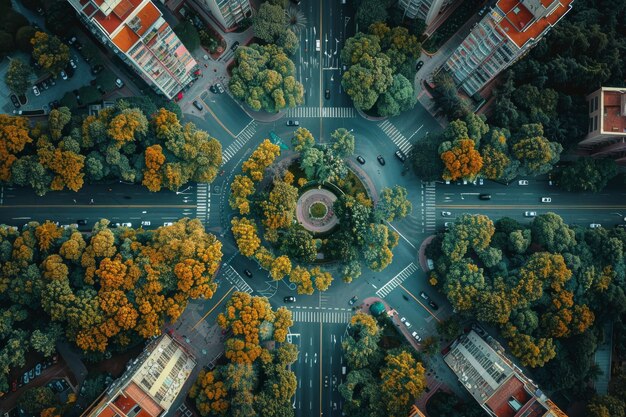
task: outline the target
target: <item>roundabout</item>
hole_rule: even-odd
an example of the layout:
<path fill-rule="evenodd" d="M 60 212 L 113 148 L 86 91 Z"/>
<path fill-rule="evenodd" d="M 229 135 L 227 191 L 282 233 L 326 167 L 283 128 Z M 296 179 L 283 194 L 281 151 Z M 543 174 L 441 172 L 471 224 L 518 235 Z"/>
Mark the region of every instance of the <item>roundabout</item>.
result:
<path fill-rule="evenodd" d="M 319 188 L 315 188 L 306 191 L 299 197 L 296 210 L 296 217 L 299 223 L 307 230 L 313 233 L 324 233 L 334 228 L 338 223 L 338 219 L 335 214 L 333 208 L 333 204 L 337 199 L 336 195 L 327 189 Z"/>

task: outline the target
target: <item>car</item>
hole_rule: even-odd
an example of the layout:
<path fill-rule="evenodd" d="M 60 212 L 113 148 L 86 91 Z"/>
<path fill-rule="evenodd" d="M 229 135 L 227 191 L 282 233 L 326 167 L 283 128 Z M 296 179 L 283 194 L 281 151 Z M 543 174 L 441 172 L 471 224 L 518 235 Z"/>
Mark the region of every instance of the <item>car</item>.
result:
<path fill-rule="evenodd" d="M 430 300 L 429 296 L 424 292 L 422 291 L 421 290 L 420 295 L 423 299 L 428 301 L 429 300 Z"/>
<path fill-rule="evenodd" d="M 542 197 L 541 200 L 542 203 L 549 203 L 551 202 L 551 198 L 549 197 Z"/>
<path fill-rule="evenodd" d="M 325 91 L 325 99 L 330 99 L 331 95 L 330 96 L 330 91 L 331 90 L 327 89 Z"/>
<path fill-rule="evenodd" d="M 296 302 L 296 298 L 293 296 L 287 296 L 283 299 L 285 303 L 292 303 Z"/>
<path fill-rule="evenodd" d="M 287 126 L 299 126 L 299 121 L 295 120 L 296 121 L 292 120 L 288 120 L 287 122 Z"/>
<path fill-rule="evenodd" d="M 396 150 L 395 155 L 403 164 L 407 158 L 405 153 L 404 152 L 400 150 Z"/>
<path fill-rule="evenodd" d="M 60 73 L 61 78 L 64 80 L 68 80 L 68 76 L 66 72 L 63 70 L 61 70 Z"/>
<path fill-rule="evenodd" d="M 484 180 L 483 178 L 479 178 L 478 180 L 478 184 L 482 186 L 483 184 L 484 186 Z"/>
<path fill-rule="evenodd" d="M 379 155 L 377 156 L 377 160 L 380 164 L 380 165 L 384 166 L 385 165 L 385 161 L 383 157 L 381 156 L 383 155 Z"/>
<path fill-rule="evenodd" d="M 252 278 L 253 276 L 252 272 L 250 270 L 246 269 L 244 269 L 244 273 L 247 277 Z"/>
<path fill-rule="evenodd" d="M 347 65 L 343 64 L 345 65 L 342 65 L 342 70 L 343 72 L 347 71 L 347 67 L 348 69 Z"/>
<path fill-rule="evenodd" d="M 617 228 L 626 229 L 626 224 L 619 224 L 615 226 Z"/>
<path fill-rule="evenodd" d="M 57 100 L 55 100 L 48 103 L 50 109 L 55 109 L 60 107 L 60 102 Z"/>
<path fill-rule="evenodd" d="M 116 228 L 121 227 L 121 224 L 116 222 L 117 223 L 111 223 L 110 225 L 111 227 Z"/>
<path fill-rule="evenodd" d="M 425 63 L 421 60 L 417 62 L 416 67 L 416 71 L 419 71 L 423 65 Z"/>
<path fill-rule="evenodd" d="M 82 43 L 78 40 L 77 39 L 74 43 L 74 47 L 76 47 L 79 51 L 83 49 L 83 47 Z"/>
<path fill-rule="evenodd" d="M 418 342 L 422 340 L 420 336 L 419 336 L 416 331 L 412 332 L 412 337 L 416 339 Z"/>
<path fill-rule="evenodd" d="M 11 391 L 14 392 L 16 391 L 18 386 L 18 382 L 17 380 L 13 380 L 11 384 Z"/>
<path fill-rule="evenodd" d="M 72 35 L 68 37 L 67 40 L 68 45 L 70 45 L 70 46 L 74 44 L 77 40 L 78 39 L 74 36 Z"/>
<path fill-rule="evenodd" d="M 115 82 L 116 86 L 119 88 L 120 88 L 124 87 L 124 83 L 121 79 L 117 78 Z"/>
<path fill-rule="evenodd" d="M 121 223 L 122 228 L 123 227 L 127 227 L 130 228 L 132 227 L 132 223 L 128 222 L 124 222 L 126 223 Z"/>
<path fill-rule="evenodd" d="M 193 103 L 192 103 L 195 108 L 201 111 L 203 110 L 203 106 L 197 101 L 193 101 Z"/>
<path fill-rule="evenodd" d="M 77 66 L 76 62 L 72 59 L 70 59 L 69 63 L 72 68 L 75 69 L 77 68 Z"/>
<path fill-rule="evenodd" d="M 36 363 L 35 370 L 35 375 L 37 376 L 41 375 L 42 367 L 42 366 L 39 362 L 37 365 Z"/>
<path fill-rule="evenodd" d="M 356 295 L 354 296 L 349 300 L 349 304 L 352 305 L 354 305 L 358 299 L 358 298 Z"/>
<path fill-rule="evenodd" d="M 104 68 L 104 66 L 100 64 L 97 64 L 91 68 L 91 71 L 92 75 L 96 75 L 100 73 Z"/>
<path fill-rule="evenodd" d="M 603 226 L 601 224 L 593 223 L 588 226 L 593 229 L 595 228 L 599 228 Z"/>
<path fill-rule="evenodd" d="M 521 186 L 527 186 L 528 184 L 528 180 L 519 180 L 518 183 Z"/>
<path fill-rule="evenodd" d="M 35 373 L 34 369 L 32 369 L 28 371 L 28 375 L 30 380 L 33 380 L 35 377 Z"/>
<path fill-rule="evenodd" d="M 151 224 L 151 222 L 149 221 L 141 221 L 141 225 L 144 226 L 150 226 Z"/>
<path fill-rule="evenodd" d="M 448 211 L 442 211 L 441 213 L 442 217 L 448 217 L 452 215 L 452 213 Z"/>
<path fill-rule="evenodd" d="M 164 222 L 163 225 L 165 227 L 174 225 L 173 224 L 173 222 Z"/>
<path fill-rule="evenodd" d="M 218 93 L 218 91 L 215 85 L 211 85 L 209 88 L 210 92 L 214 93 L 214 94 Z"/>
<path fill-rule="evenodd" d="M 444 226 L 446 229 L 450 227 L 455 223 L 452 222 L 446 222 L 445 221 Z"/>
<path fill-rule="evenodd" d="M 79 225 L 87 225 L 87 220 L 84 219 L 80 219 L 75 222 Z"/>
<path fill-rule="evenodd" d="M 365 160 L 362 156 L 361 157 L 360 155 L 356 157 L 357 162 L 358 162 L 362 165 L 364 165 L 366 161 Z"/>
<path fill-rule="evenodd" d="M 433 300 L 429 300 L 428 303 L 431 308 L 433 308 L 433 310 L 438 310 L 439 307 L 438 306 Z"/>
<path fill-rule="evenodd" d="M 316 42 L 315 50 L 316 52 L 320 52 L 321 48 L 321 41 L 320 39 L 316 39 L 315 44 Z"/>
<path fill-rule="evenodd" d="M 18 109 L 21 107 L 21 102 L 20 104 L 19 100 L 15 94 L 11 94 L 10 98 L 15 108 Z"/>
<path fill-rule="evenodd" d="M 40 82 L 40 90 L 42 89 L 41 87 L 46 90 L 49 89 L 50 85 L 49 85 L 48 81 L 44 80 Z"/>
<path fill-rule="evenodd" d="M 240 43 L 239 41 L 235 41 L 231 46 L 231 50 L 235 51 L 238 47 L 239 47 Z"/>
<path fill-rule="evenodd" d="M 225 91 L 222 85 L 220 84 L 222 83 L 217 83 L 215 86 L 217 89 L 219 93 L 219 94 L 223 94 Z"/>
<path fill-rule="evenodd" d="M 401 321 L 407 328 L 410 328 L 412 326 L 408 320 L 404 317 L 403 318 L 402 316 Z"/>
<path fill-rule="evenodd" d="M 524 214 L 525 217 L 535 217 L 537 216 L 537 212 L 533 211 L 525 211 Z"/>
<path fill-rule="evenodd" d="M 33 92 L 35 96 L 39 96 L 40 95 L 40 91 L 36 85 L 32 87 Z"/>
<path fill-rule="evenodd" d="M 491 194 L 480 194 L 479 197 L 479 199 L 484 200 L 490 200 L 491 198 Z"/>
<path fill-rule="evenodd" d="M 50 85 L 51 86 L 55 86 L 56 84 L 56 80 L 55 82 L 54 78 L 50 78 L 47 80 Z"/>
<path fill-rule="evenodd" d="M 28 372 L 25 372 L 23 376 L 22 380 L 24 384 L 27 384 L 30 380 Z"/>

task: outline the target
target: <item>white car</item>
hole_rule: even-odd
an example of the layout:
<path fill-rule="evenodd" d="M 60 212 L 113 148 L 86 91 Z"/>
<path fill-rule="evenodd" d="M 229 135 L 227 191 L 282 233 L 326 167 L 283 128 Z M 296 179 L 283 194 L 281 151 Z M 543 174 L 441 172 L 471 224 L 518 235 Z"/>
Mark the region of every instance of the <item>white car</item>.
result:
<path fill-rule="evenodd" d="M 520 180 L 519 179 L 518 184 L 522 186 L 527 186 L 528 184 L 528 180 Z"/>
<path fill-rule="evenodd" d="M 151 224 L 151 222 L 149 221 L 142 221 L 141 224 L 143 226 L 150 226 Z"/>
<path fill-rule="evenodd" d="M 525 217 L 535 217 L 537 216 L 537 212 L 533 211 L 526 211 L 524 214 Z"/>
<path fill-rule="evenodd" d="M 115 83 L 118 88 L 122 88 L 124 85 L 124 84 L 122 80 L 118 78 L 119 79 L 116 79 Z"/>
<path fill-rule="evenodd" d="M 401 318 L 401 323 L 405 323 L 403 324 L 408 328 L 412 327 L 411 326 L 410 322 L 408 322 L 408 320 L 404 317 Z"/>
<path fill-rule="evenodd" d="M 167 227 L 168 226 L 172 226 L 173 224 L 173 222 L 165 222 L 164 221 L 163 226 Z"/>
<path fill-rule="evenodd" d="M 35 96 L 39 96 L 40 94 L 40 92 L 37 86 L 33 86 L 32 89 Z"/>
<path fill-rule="evenodd" d="M 589 227 L 593 229 L 594 228 L 599 228 L 603 226 L 601 224 L 591 223 Z"/>
<path fill-rule="evenodd" d="M 444 225 L 444 227 L 448 228 L 449 227 L 450 227 L 455 223 L 451 222 L 445 222 Z"/>
<path fill-rule="evenodd" d="M 551 202 L 551 198 L 549 197 L 542 197 L 541 200 L 542 203 L 549 203 Z"/>
<path fill-rule="evenodd" d="M 130 228 L 132 227 L 132 223 L 128 222 L 124 223 L 121 223 L 122 228 L 123 227 L 127 227 Z"/>
<path fill-rule="evenodd" d="M 414 331 L 412 334 L 412 335 L 418 342 L 421 341 L 421 337 L 417 334 L 418 333 Z"/>
<path fill-rule="evenodd" d="M 69 63 L 72 68 L 75 69 L 77 68 L 77 65 L 73 59 L 70 59 Z"/>
<path fill-rule="evenodd" d="M 65 71 L 63 69 L 60 73 L 60 75 L 63 80 L 67 80 L 68 78 L 68 77 Z"/>
<path fill-rule="evenodd" d="M 480 185 L 484 185 L 484 180 L 483 178 L 479 178 L 478 183 Z"/>

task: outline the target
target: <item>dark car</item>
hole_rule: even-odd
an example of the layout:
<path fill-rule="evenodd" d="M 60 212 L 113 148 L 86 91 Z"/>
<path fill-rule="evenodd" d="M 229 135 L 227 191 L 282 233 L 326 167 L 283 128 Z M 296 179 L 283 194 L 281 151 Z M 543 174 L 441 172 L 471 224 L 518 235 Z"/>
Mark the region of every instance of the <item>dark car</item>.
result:
<path fill-rule="evenodd" d="M 296 302 L 296 298 L 293 296 L 288 296 L 284 297 L 284 302 L 287 303 L 292 303 Z"/>
<path fill-rule="evenodd" d="M 96 75 L 100 73 L 104 68 L 104 66 L 100 64 L 97 64 L 91 68 L 91 73 L 94 75 Z"/>
<path fill-rule="evenodd" d="M 39 83 L 40 89 L 40 90 L 45 89 L 45 90 L 49 89 L 50 85 L 49 84 L 46 80 L 44 80 Z"/>
<path fill-rule="evenodd" d="M 18 384 L 17 380 L 13 380 L 11 386 L 11 391 L 14 392 L 17 390 Z"/>
<path fill-rule="evenodd" d="M 203 106 L 197 101 L 193 101 L 193 106 L 197 108 L 197 109 L 201 111 L 203 110 Z"/>
<path fill-rule="evenodd" d="M 253 276 L 252 272 L 250 270 L 246 269 L 244 269 L 244 273 L 247 277 L 252 278 Z"/>
<path fill-rule="evenodd" d="M 49 105 L 50 109 L 55 109 L 59 107 L 60 106 L 60 102 L 58 100 L 54 100 L 54 101 L 49 102 Z"/>
<path fill-rule="evenodd" d="M 380 165 L 384 166 L 385 165 L 385 161 L 383 157 L 381 156 L 383 155 L 379 155 L 378 154 L 377 159 L 380 164 Z"/>
<path fill-rule="evenodd" d="M 420 61 L 417 62 L 416 67 L 416 71 L 419 71 L 419 68 L 420 70 L 424 63 L 424 62 L 420 60 Z"/>
<path fill-rule="evenodd" d="M 209 89 L 212 93 L 217 94 L 218 92 L 217 87 L 215 85 L 211 85 L 209 88 Z"/>
<path fill-rule="evenodd" d="M 79 225 L 87 225 L 87 221 L 84 219 L 80 219 L 75 222 Z"/>
<path fill-rule="evenodd" d="M 358 162 L 362 165 L 366 163 L 365 159 L 361 156 L 360 155 L 356 157 L 357 162 Z"/>
<path fill-rule="evenodd" d="M 287 122 L 287 126 L 299 126 L 299 121 L 289 120 Z"/>
<path fill-rule="evenodd" d="M 354 305 L 358 299 L 358 297 L 357 296 L 353 296 L 349 301 L 350 306 L 351 305 Z"/>
<path fill-rule="evenodd" d="M 21 105 L 16 95 L 12 94 L 10 97 L 11 100 L 15 108 L 20 108 L 21 106 Z"/>
<path fill-rule="evenodd" d="M 330 99 L 330 91 L 331 90 L 327 89 L 325 91 L 325 99 Z"/>
<path fill-rule="evenodd" d="M 405 153 L 403 151 L 399 150 L 398 149 L 395 153 L 395 155 L 400 161 L 404 163 L 407 158 Z"/>
<path fill-rule="evenodd" d="M 480 194 L 479 197 L 479 199 L 484 200 L 490 200 L 491 198 L 491 194 Z"/>
<path fill-rule="evenodd" d="M 240 42 L 239 41 L 235 41 L 232 45 L 231 48 L 234 52 L 237 49 L 240 44 Z"/>
<path fill-rule="evenodd" d="M 430 300 L 428 303 L 433 310 L 438 310 L 439 307 L 438 306 L 433 300 Z"/>

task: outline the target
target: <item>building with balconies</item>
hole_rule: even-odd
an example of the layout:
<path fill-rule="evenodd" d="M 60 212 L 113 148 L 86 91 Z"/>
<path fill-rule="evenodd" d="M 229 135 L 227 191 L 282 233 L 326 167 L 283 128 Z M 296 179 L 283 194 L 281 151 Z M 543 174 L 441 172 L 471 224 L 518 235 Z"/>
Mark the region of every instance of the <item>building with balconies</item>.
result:
<path fill-rule="evenodd" d="M 197 63 L 164 19 L 159 9 L 149 0 L 68 0 L 78 13 L 80 18 L 97 38 L 115 52 L 156 91 L 171 99 L 193 80 L 194 74 L 198 67 Z"/>
<path fill-rule="evenodd" d="M 221 26 L 225 30 L 234 27 L 244 19 L 252 15 L 250 0 L 197 0 L 194 2 L 210 13 Z"/>
<path fill-rule="evenodd" d="M 449 5 L 455 1 L 453 0 L 400 0 L 397 6 L 405 11 L 405 17 L 413 19 L 418 18 L 424 20 L 427 26 L 431 24 L 436 17 Z"/>
<path fill-rule="evenodd" d="M 481 90 L 484 86 L 501 72 L 527 53 L 572 8 L 573 0 L 499 0 L 474 27 L 466 38 L 447 61 L 445 67 L 450 71 L 459 87 L 463 89 L 470 96 Z"/>

